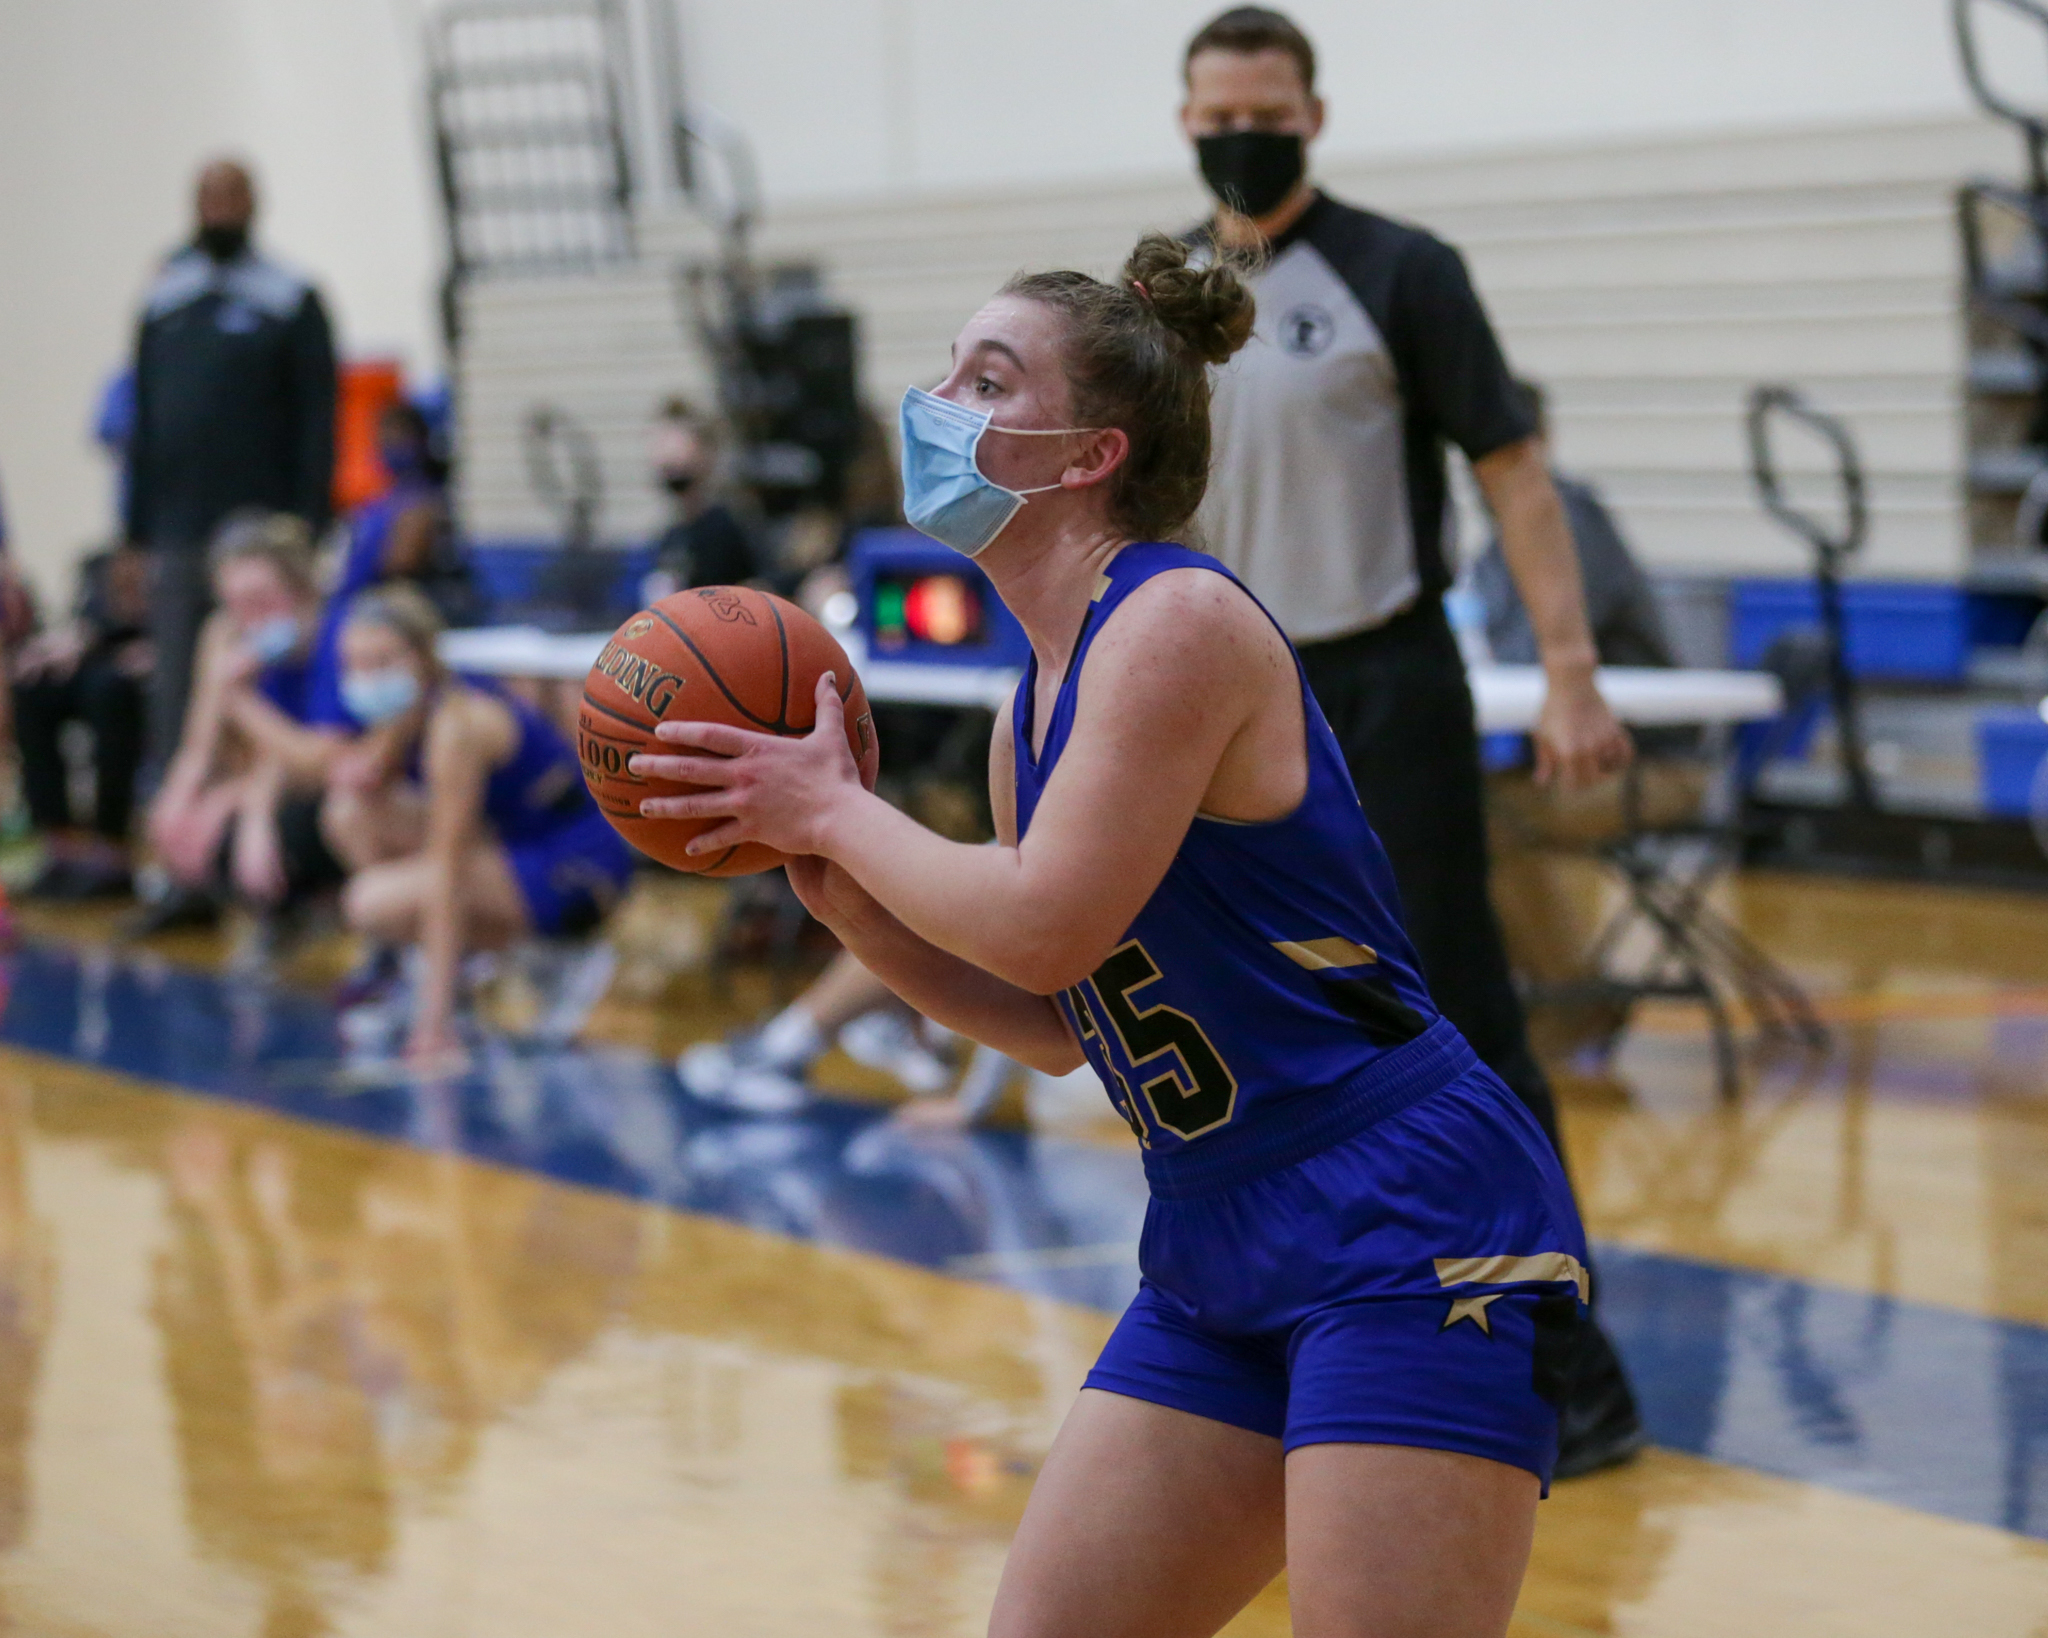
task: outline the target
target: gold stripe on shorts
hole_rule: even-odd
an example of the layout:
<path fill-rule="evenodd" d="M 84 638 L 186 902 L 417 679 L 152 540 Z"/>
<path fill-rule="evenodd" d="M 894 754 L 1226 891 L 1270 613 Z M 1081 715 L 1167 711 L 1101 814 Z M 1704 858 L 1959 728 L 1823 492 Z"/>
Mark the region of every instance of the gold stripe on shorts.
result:
<path fill-rule="evenodd" d="M 1589 1301 L 1590 1277 L 1588 1270 L 1571 1254 L 1555 1252 L 1524 1256 L 1506 1255 L 1434 1259 L 1434 1269 L 1442 1287 L 1464 1284 L 1499 1285 L 1522 1283 L 1574 1283 L 1581 1301 Z"/>

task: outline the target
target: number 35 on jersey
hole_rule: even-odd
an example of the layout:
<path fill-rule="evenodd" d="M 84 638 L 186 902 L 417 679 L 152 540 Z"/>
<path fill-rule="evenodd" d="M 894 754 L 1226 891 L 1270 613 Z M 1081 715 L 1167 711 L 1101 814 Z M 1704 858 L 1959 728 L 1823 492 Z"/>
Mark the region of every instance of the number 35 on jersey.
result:
<path fill-rule="evenodd" d="M 1118 947 L 1089 979 L 1063 992 L 1060 1000 L 1090 1062 L 1105 1081 L 1112 1099 L 1143 1143 L 1150 1145 L 1150 1129 L 1162 1129 L 1191 1140 L 1227 1124 L 1235 1113 L 1239 1083 L 1195 1018 L 1161 1001 L 1147 1005 L 1143 992 L 1161 979 L 1161 969 L 1142 943 L 1134 939 Z"/>

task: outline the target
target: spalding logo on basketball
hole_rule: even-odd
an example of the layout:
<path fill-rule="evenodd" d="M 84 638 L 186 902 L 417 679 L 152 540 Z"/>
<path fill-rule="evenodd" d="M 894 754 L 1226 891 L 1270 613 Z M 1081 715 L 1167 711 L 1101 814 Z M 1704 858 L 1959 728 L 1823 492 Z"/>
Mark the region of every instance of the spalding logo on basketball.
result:
<path fill-rule="evenodd" d="M 697 787 L 644 778 L 629 771 L 629 760 L 637 751 L 672 751 L 653 736 L 662 719 L 720 722 L 754 731 L 800 737 L 814 728 L 816 679 L 827 670 L 835 673 L 846 708 L 846 733 L 865 785 L 872 790 L 878 767 L 878 746 L 864 689 L 839 643 L 816 620 L 786 600 L 748 588 L 706 587 L 674 594 L 628 619 L 605 645 L 585 684 L 579 716 L 579 754 L 586 782 L 608 820 L 640 851 L 681 871 L 716 876 L 754 874 L 787 862 L 781 852 L 753 843 L 699 857 L 683 852 L 690 839 L 723 820 L 646 819 L 638 809 L 643 798 L 687 793 Z"/>

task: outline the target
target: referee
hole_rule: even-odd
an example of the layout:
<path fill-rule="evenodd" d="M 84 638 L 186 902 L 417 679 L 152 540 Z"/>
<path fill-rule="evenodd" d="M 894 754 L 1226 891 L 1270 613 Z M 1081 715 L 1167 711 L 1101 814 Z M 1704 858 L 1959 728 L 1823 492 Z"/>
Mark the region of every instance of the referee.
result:
<path fill-rule="evenodd" d="M 1445 546 L 1450 524 L 1444 444 L 1456 443 L 1469 457 L 1535 633 L 1549 688 L 1535 733 L 1536 779 L 1586 783 L 1622 769 L 1632 746 L 1594 687 L 1595 658 L 1571 535 L 1530 417 L 1457 251 L 1422 230 L 1328 198 L 1307 180 L 1305 151 L 1324 123 L 1311 42 L 1284 14 L 1250 5 L 1220 13 L 1186 47 L 1182 123 L 1219 210 L 1194 236 L 1228 250 L 1271 249 L 1253 282 L 1259 310 L 1253 342 L 1215 374 L 1213 478 L 1198 522 L 1209 544 L 1268 607 L 1298 646 L 1311 686 L 1346 755 L 1363 807 L 1391 858 L 1410 932 L 1439 1007 L 1560 1143 L 1551 1090 L 1531 1051 L 1488 889 L 1481 775 L 1472 698 L 1441 598 L 1451 579 Z M 1630 1457 L 1643 1439 L 1628 1383 L 1603 1333 L 1587 1326 L 1561 1420 L 1560 1477 Z"/>

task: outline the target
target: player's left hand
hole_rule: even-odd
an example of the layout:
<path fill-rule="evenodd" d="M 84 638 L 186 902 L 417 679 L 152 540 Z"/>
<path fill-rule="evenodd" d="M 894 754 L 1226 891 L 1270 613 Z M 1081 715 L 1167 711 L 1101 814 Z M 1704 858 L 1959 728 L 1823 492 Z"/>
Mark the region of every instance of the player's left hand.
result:
<path fill-rule="evenodd" d="M 815 855 L 793 856 L 786 868 L 787 879 L 797 896 L 814 917 L 841 937 L 854 930 L 893 919 L 842 865 Z"/>
<path fill-rule="evenodd" d="M 1559 782 L 1567 789 L 1585 787 L 1625 769 L 1635 755 L 1632 741 L 1599 692 L 1591 673 L 1550 674 L 1547 692 L 1533 732 L 1535 755 L 1534 777 L 1539 786 Z"/>
<path fill-rule="evenodd" d="M 700 754 L 636 754 L 629 768 L 636 775 L 707 787 L 687 795 L 645 798 L 640 807 L 645 818 L 726 819 L 693 839 L 686 850 L 693 855 L 711 854 L 745 842 L 756 842 L 793 855 L 821 854 L 827 819 L 838 803 L 865 790 L 845 734 L 844 706 L 833 673 L 818 678 L 815 729 L 801 737 L 783 737 L 707 722 L 663 721 L 655 730 L 662 743 Z"/>

